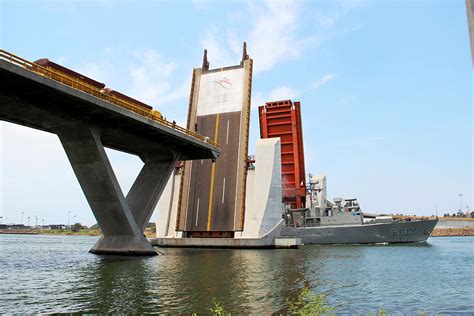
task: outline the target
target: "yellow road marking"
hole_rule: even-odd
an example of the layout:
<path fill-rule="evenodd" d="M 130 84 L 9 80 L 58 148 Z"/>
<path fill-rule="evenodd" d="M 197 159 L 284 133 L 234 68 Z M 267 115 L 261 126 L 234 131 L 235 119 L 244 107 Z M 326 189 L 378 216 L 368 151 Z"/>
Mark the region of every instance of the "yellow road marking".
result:
<path fill-rule="evenodd" d="M 212 206 L 213 188 L 214 184 L 215 168 L 215 162 L 212 162 L 211 173 L 210 192 L 209 201 L 208 216 L 207 227 L 207 231 L 210 231 L 211 224 Z M 216 115 L 216 119 L 215 134 L 214 139 L 215 143 L 217 141 L 218 133 L 219 117 L 219 113 L 217 113 Z"/>

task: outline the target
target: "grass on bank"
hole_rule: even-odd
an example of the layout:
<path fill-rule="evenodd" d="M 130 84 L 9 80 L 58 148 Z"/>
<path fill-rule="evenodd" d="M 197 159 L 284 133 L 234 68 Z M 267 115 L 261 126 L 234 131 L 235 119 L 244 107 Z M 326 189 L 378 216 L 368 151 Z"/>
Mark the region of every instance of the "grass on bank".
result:
<path fill-rule="evenodd" d="M 47 235 L 57 235 L 78 236 L 99 236 L 102 234 L 100 228 L 73 228 L 71 229 L 52 229 L 38 230 L 38 234 Z M 151 226 L 146 228 L 144 233 L 147 238 L 152 238 L 156 237 L 156 230 L 155 226 L 151 227 Z"/>
<path fill-rule="evenodd" d="M 274 315 L 336 315 L 336 307 L 327 305 L 323 294 L 316 294 L 314 291 L 307 287 L 303 287 L 300 291 L 295 300 L 286 300 L 286 308 L 273 314 Z M 214 300 L 212 306 L 207 309 L 212 315 L 221 316 L 232 316 L 231 312 L 225 310 L 225 307 L 219 302 Z M 385 316 L 390 315 L 382 308 L 381 310 L 368 314 L 371 316 Z M 419 315 L 425 315 L 422 311 Z M 193 315 L 197 315 L 195 312 Z"/>
<path fill-rule="evenodd" d="M 40 229 L 39 234 L 46 235 L 60 235 L 81 236 L 97 236 L 101 235 L 101 231 L 99 229 L 95 229 L 91 228 L 93 229 L 82 229 L 78 230 L 64 229 L 57 229 L 41 230 Z"/>
<path fill-rule="evenodd" d="M 275 314 L 290 315 L 333 315 L 336 308 L 330 306 L 325 303 L 324 296 L 323 294 L 317 294 L 312 290 L 307 287 L 303 287 L 295 300 L 287 300 L 286 303 L 287 307 L 281 311 Z M 221 303 L 214 301 L 212 306 L 207 309 L 212 315 L 221 316 L 230 316 L 233 314 L 230 312 L 225 310 L 225 307 Z M 384 313 L 379 316 L 385 315 Z"/>

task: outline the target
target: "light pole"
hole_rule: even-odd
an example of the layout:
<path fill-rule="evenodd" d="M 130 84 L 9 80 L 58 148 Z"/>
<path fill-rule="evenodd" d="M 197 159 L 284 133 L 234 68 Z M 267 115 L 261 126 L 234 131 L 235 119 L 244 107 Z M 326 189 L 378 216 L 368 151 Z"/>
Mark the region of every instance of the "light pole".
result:
<path fill-rule="evenodd" d="M 76 215 L 73 215 L 73 226 L 76 222 Z"/>
<path fill-rule="evenodd" d="M 38 226 L 38 219 L 36 215 L 35 217 L 35 228 L 39 227 Z"/>
<path fill-rule="evenodd" d="M 22 226 L 24 223 L 23 218 L 24 220 L 24 212 L 21 212 L 21 222 Z"/>
<path fill-rule="evenodd" d="M 44 219 L 42 219 L 42 228 L 44 228 Z"/>
<path fill-rule="evenodd" d="M 68 211 L 68 222 L 67 225 L 69 229 L 70 227 L 70 215 L 71 211 Z"/>
<path fill-rule="evenodd" d="M 28 216 L 28 225 L 26 226 L 30 226 L 30 216 Z"/>
<path fill-rule="evenodd" d="M 462 193 L 458 194 L 460 198 L 460 209 L 461 215 L 463 211 L 462 210 L 463 206 L 462 205 L 462 194 L 460 194 Z M 462 218 L 462 215 L 461 216 Z"/>

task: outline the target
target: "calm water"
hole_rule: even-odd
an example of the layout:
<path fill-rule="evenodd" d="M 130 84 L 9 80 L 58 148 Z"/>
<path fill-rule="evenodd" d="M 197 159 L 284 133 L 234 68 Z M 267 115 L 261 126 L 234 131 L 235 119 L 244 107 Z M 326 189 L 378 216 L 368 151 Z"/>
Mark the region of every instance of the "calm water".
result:
<path fill-rule="evenodd" d="M 172 312 L 206 312 L 214 299 L 222 303 L 226 309 L 235 313 L 270 313 L 284 309 L 286 299 L 292 299 L 301 287 L 308 286 L 318 293 L 325 293 L 328 304 L 337 306 L 337 311 L 365 313 L 383 308 L 390 312 L 474 312 L 474 237 L 452 237 L 430 238 L 428 243 L 415 245 L 333 246 L 307 246 L 294 250 L 224 250 L 162 249 L 164 255 L 146 258 L 111 258 L 88 253 L 97 237 L 0 235 L 0 313 L 106 312 L 139 313 Z"/>

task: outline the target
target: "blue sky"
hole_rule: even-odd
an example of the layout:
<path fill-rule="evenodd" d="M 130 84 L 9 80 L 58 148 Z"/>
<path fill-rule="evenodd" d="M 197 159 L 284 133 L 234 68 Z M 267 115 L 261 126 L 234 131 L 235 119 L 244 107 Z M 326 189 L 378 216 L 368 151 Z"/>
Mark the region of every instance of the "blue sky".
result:
<path fill-rule="evenodd" d="M 463 193 L 463 205 L 472 208 L 473 183 L 472 73 L 465 5 L 464 0 L 426 1 L 299 1 L 294 2 L 232 1 L 16 1 L 2 0 L 1 5 L 1 48 L 30 60 L 48 58 L 104 82 L 109 86 L 147 102 L 162 111 L 167 118 L 183 124 L 186 116 L 192 67 L 200 67 L 203 49 L 207 47 L 211 68 L 236 64 L 240 61 L 242 41 L 248 41 L 248 51 L 254 62 L 252 107 L 280 99 L 294 99 L 302 103 L 306 172 L 327 175 L 329 197 L 358 197 L 364 210 L 372 212 L 401 212 L 428 215 L 459 209 L 459 193 Z M 77 221 L 90 225 L 95 221 L 59 142 L 55 135 L 1 122 L 1 215 L 9 222 L 20 222 L 23 211 L 25 224 L 29 215 L 31 225 L 35 216 L 47 223 L 66 223 L 69 210 Z M 139 158 L 108 150 L 109 155 L 125 194 L 142 166 Z M 250 152 L 254 153 L 255 140 L 259 137 L 257 111 L 252 110 Z"/>

